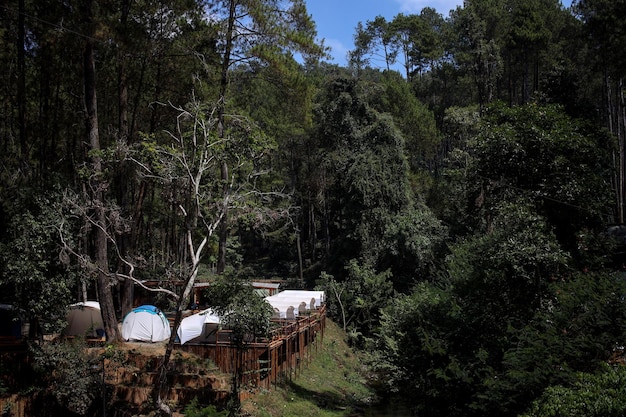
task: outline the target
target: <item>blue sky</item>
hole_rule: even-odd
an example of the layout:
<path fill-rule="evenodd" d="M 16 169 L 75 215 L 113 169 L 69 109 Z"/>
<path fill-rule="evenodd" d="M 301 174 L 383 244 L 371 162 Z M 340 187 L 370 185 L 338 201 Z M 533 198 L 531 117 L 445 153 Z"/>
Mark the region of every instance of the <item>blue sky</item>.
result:
<path fill-rule="evenodd" d="M 445 17 L 449 16 L 449 11 L 463 4 L 463 0 L 306 0 L 307 9 L 316 23 L 319 39 L 325 39 L 325 45 L 331 47 L 331 54 L 334 58 L 332 62 L 341 66 L 346 66 L 346 55 L 348 51 L 354 48 L 353 37 L 358 22 L 364 23 L 369 20 L 373 20 L 376 16 L 381 15 L 391 21 L 398 13 L 411 14 L 418 14 L 425 7 L 433 7 Z M 571 0 L 562 0 L 562 4 L 567 7 L 571 4 Z"/>

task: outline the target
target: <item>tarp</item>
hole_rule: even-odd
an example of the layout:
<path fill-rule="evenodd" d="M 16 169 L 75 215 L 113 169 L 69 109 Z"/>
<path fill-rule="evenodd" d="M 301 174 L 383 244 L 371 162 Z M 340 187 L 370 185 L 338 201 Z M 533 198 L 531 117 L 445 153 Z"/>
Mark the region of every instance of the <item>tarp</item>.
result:
<path fill-rule="evenodd" d="M 22 337 L 23 329 L 23 319 L 21 315 L 17 309 L 13 305 L 7 304 L 0 304 L 0 336 L 9 336 L 13 337 L 18 338 Z"/>
<path fill-rule="evenodd" d="M 66 316 L 67 325 L 63 332 L 63 335 L 70 336 L 77 336 L 82 335 L 92 337 L 102 337 L 104 334 L 104 327 L 101 313 L 100 304 L 96 301 L 89 301 L 85 302 L 81 302 L 70 305 L 70 308 Z"/>
<path fill-rule="evenodd" d="M 265 299 L 274 309 L 275 313 L 274 317 L 287 318 L 291 318 L 291 307 L 293 307 L 293 316 L 297 317 L 301 309 L 308 311 L 320 307 L 325 300 L 325 296 L 323 291 L 291 290 L 286 290 L 273 295 L 274 296 L 265 297 Z"/>
<path fill-rule="evenodd" d="M 171 334 L 171 330 L 169 322 L 165 316 L 157 307 L 150 305 L 142 305 L 129 312 L 125 317 L 122 323 L 122 336 L 125 341 L 158 342 L 169 339 Z"/>
<path fill-rule="evenodd" d="M 181 344 L 189 342 L 195 343 L 210 342 L 215 341 L 215 337 L 216 331 L 219 329 L 220 319 L 210 308 L 203 311 L 184 318 L 181 322 L 177 332 L 178 338 Z"/>

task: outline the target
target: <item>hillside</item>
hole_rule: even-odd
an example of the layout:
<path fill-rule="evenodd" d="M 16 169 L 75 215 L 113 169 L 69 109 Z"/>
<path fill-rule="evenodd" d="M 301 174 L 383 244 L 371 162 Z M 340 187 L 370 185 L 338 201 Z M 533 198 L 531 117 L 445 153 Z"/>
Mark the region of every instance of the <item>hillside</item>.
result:
<path fill-rule="evenodd" d="M 353 416 L 364 415 L 366 410 L 371 406 L 374 400 L 374 394 L 367 386 L 362 367 L 358 357 L 346 343 L 343 331 L 333 322 L 328 319 L 323 340 L 318 346 L 317 352 L 313 354 L 310 363 L 302 367 L 298 374 L 284 384 L 269 391 L 262 392 L 243 402 L 243 414 L 249 417 L 329 416 Z"/>
<path fill-rule="evenodd" d="M 255 395 L 244 401 L 242 414 L 249 417 L 276 416 L 351 416 L 364 415 L 375 397 L 366 384 L 359 358 L 346 343 L 343 331 L 332 320 L 327 320 L 325 335 L 312 350 L 309 358 L 287 381 Z M 109 411 L 123 409 L 134 414 L 149 412 L 145 405 L 149 403 L 155 367 L 163 353 L 164 344 L 126 343 L 111 350 L 118 359 L 106 362 L 106 379 L 112 396 Z M 210 402 L 222 408 L 229 393 L 229 375 L 220 373 L 213 364 L 182 352 L 176 352 L 172 364 L 177 371 L 170 396 L 173 403 L 184 404 L 195 398 L 204 406 Z M 30 416 L 34 408 L 46 401 L 43 391 L 35 389 L 38 395 L 23 395 L 17 386 L 34 388 L 33 382 L 17 384 L 3 378 L 6 394 L 0 398 L 0 407 L 11 412 L 13 416 Z M 86 414 L 99 414 L 98 400 Z M 101 355 L 101 348 L 94 348 L 89 354 Z"/>

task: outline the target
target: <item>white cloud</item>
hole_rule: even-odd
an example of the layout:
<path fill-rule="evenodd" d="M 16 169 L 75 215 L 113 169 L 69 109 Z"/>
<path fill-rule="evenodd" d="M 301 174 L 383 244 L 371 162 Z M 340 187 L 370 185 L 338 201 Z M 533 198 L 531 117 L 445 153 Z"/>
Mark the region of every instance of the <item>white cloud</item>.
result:
<path fill-rule="evenodd" d="M 334 57 L 334 63 L 341 63 L 346 61 L 346 57 L 348 49 L 342 42 L 336 39 L 330 39 L 326 38 L 324 41 L 325 45 L 331 48 L 331 56 Z"/>
<path fill-rule="evenodd" d="M 434 8 L 445 17 L 448 17 L 449 11 L 456 8 L 458 6 L 463 4 L 463 0 L 395 0 L 399 5 L 401 13 L 416 14 L 420 13 L 423 8 L 430 7 Z"/>

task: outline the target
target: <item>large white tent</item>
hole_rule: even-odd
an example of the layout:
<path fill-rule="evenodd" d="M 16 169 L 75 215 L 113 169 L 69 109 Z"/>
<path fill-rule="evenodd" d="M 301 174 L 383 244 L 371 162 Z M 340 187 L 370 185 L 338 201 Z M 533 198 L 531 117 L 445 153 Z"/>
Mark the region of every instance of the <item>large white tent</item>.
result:
<path fill-rule="evenodd" d="M 150 305 L 143 305 L 132 310 L 126 315 L 122 323 L 122 336 L 124 340 L 129 341 L 154 342 L 158 342 L 166 340 L 170 338 L 171 332 L 169 322 L 163 313 L 157 307 Z"/>
<path fill-rule="evenodd" d="M 181 344 L 189 342 L 195 343 L 212 342 L 216 340 L 216 333 L 219 328 L 221 318 L 210 309 L 208 309 L 184 318 L 181 322 L 177 332 L 178 338 Z"/>
<path fill-rule="evenodd" d="M 287 301 L 292 303 L 295 302 L 299 303 L 303 301 L 310 305 L 312 298 L 315 303 L 315 308 L 320 307 L 325 300 L 325 296 L 324 291 L 295 290 L 294 290 L 285 290 L 278 293 L 268 298 L 278 301 L 278 300 Z"/>
<path fill-rule="evenodd" d="M 95 301 L 86 301 L 72 304 L 66 316 L 67 325 L 63 332 L 63 335 L 68 336 L 79 336 L 100 337 L 104 335 L 104 326 L 99 302 Z"/>
<path fill-rule="evenodd" d="M 325 300 L 323 291 L 290 290 L 286 290 L 271 296 L 265 297 L 265 299 L 274 309 L 275 313 L 275 317 L 284 318 L 294 318 L 298 316 L 302 310 L 306 311 L 310 311 L 319 307 Z"/>

